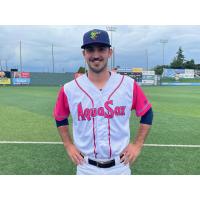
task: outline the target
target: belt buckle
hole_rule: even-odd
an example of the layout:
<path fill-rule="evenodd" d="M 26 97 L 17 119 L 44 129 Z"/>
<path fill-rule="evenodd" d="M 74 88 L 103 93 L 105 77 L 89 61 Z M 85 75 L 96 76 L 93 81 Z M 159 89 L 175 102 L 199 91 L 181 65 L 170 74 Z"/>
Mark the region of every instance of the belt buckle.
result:
<path fill-rule="evenodd" d="M 99 167 L 99 166 L 104 164 L 106 162 L 102 161 L 97 161 L 96 164 L 97 162 L 97 167 Z"/>

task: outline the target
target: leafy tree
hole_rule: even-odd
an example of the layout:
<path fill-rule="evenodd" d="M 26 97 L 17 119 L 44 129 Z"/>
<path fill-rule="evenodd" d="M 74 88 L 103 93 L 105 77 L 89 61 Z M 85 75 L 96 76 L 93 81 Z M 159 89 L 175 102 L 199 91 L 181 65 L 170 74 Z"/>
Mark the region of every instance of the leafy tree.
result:
<path fill-rule="evenodd" d="M 167 65 L 162 66 L 164 65 L 156 65 L 158 66 L 154 67 L 155 74 L 158 75 L 162 75 L 163 72 L 163 68 L 169 68 L 169 66 Z"/>
<path fill-rule="evenodd" d="M 84 67 L 80 67 L 78 71 L 78 73 L 80 73 L 84 74 L 85 72 L 85 68 Z"/>
<path fill-rule="evenodd" d="M 179 47 L 177 54 L 176 52 L 177 55 L 173 60 L 170 65 L 171 65 L 172 68 L 177 68 L 184 67 L 184 63 L 185 57 L 183 54 L 183 51 L 181 47 Z"/>
<path fill-rule="evenodd" d="M 195 69 L 200 70 L 200 64 L 196 64 L 195 67 Z"/>
<path fill-rule="evenodd" d="M 191 61 L 186 61 L 184 64 L 184 68 L 189 69 L 195 69 L 196 68 L 195 64 L 194 59 L 189 60 Z"/>
<path fill-rule="evenodd" d="M 173 60 L 170 64 L 170 66 L 166 65 L 165 66 L 161 65 L 158 65 L 153 68 L 156 74 L 157 75 L 161 75 L 163 72 L 163 68 L 171 68 L 178 69 L 176 68 L 183 69 L 193 69 L 200 70 L 200 64 L 195 64 L 195 63 L 194 59 L 188 60 L 186 60 L 184 54 L 183 56 L 183 51 L 181 47 L 180 46 L 176 54 L 176 55 Z"/>

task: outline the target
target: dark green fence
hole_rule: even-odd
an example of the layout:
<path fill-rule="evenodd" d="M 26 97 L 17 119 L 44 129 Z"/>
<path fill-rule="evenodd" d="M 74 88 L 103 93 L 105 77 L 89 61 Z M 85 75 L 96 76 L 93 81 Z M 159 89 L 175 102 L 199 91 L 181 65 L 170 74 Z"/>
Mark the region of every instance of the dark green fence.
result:
<path fill-rule="evenodd" d="M 36 72 L 32 72 L 30 73 L 31 77 L 30 85 L 35 86 L 57 86 L 64 85 L 65 83 L 70 81 L 73 80 L 74 76 L 74 74 L 72 73 L 44 73 Z"/>

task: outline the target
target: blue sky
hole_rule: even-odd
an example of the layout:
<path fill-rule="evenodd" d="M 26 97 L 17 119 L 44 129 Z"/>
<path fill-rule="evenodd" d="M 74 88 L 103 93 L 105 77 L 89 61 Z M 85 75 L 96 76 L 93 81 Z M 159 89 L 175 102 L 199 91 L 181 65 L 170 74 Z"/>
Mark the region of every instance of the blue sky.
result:
<path fill-rule="evenodd" d="M 22 47 L 22 63 L 24 71 L 52 71 L 52 67 L 51 46 L 54 45 L 55 72 L 75 72 L 80 66 L 84 66 L 84 60 L 82 56 L 82 51 L 80 47 L 82 43 L 82 36 L 87 31 L 94 28 L 106 29 L 106 26 L 82 26 L 84 25 L 76 26 L 13 26 L 0 26 L 0 56 L 1 64 L 5 70 L 6 61 L 9 68 L 19 67 L 19 42 L 21 39 Z M 127 68 L 140 67 L 147 68 L 147 58 L 146 53 L 148 50 L 148 64 L 150 68 L 163 63 L 162 45 L 159 40 L 164 39 L 169 41 L 165 46 L 165 64 L 169 64 L 171 62 L 180 46 L 183 48 L 185 57 L 189 60 L 193 58 L 196 63 L 200 63 L 200 26 L 179 26 L 175 25 L 171 26 L 161 25 L 163 26 L 151 26 L 149 25 L 133 26 L 120 25 L 116 26 L 116 32 L 113 33 L 113 46 L 115 49 L 115 64 Z"/>

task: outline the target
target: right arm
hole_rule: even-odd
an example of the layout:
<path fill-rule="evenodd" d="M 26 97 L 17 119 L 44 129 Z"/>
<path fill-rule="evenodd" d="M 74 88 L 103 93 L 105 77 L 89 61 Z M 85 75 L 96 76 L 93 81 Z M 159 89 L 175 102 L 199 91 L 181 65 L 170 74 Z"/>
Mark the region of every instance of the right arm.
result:
<path fill-rule="evenodd" d="M 65 126 L 58 126 L 57 128 L 64 145 L 64 147 L 66 150 L 70 158 L 73 162 L 74 164 L 78 165 L 83 163 L 84 161 L 84 160 L 80 153 L 81 153 L 76 147 L 73 143 L 71 138 L 68 125 L 63 125 Z"/>
<path fill-rule="evenodd" d="M 62 87 L 59 92 L 58 96 L 54 109 L 54 116 L 56 123 L 58 131 L 63 142 L 65 148 L 71 160 L 77 165 L 82 163 L 84 159 L 83 158 L 80 153 L 80 152 L 73 143 L 71 138 L 68 126 L 68 118 L 70 113 L 67 96 L 66 95 L 64 91 L 64 87 Z"/>

